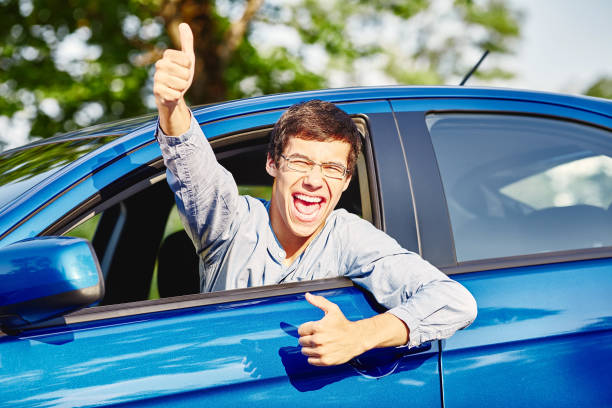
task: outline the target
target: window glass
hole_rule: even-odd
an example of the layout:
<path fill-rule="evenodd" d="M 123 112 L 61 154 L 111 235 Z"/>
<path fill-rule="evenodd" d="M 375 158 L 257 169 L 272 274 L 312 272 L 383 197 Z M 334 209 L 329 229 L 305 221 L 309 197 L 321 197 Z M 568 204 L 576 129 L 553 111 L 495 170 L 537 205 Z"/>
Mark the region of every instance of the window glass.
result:
<path fill-rule="evenodd" d="M 100 219 L 101 214 L 97 214 L 92 217 L 81 223 L 69 231 L 64 234 L 65 236 L 78 237 L 86 239 L 92 241 Z"/>
<path fill-rule="evenodd" d="M 612 246 L 612 135 L 608 131 L 575 123 L 545 118 L 512 115 L 476 114 L 431 114 L 426 118 L 439 166 L 448 206 L 458 261 L 462 261 L 595 247 Z"/>

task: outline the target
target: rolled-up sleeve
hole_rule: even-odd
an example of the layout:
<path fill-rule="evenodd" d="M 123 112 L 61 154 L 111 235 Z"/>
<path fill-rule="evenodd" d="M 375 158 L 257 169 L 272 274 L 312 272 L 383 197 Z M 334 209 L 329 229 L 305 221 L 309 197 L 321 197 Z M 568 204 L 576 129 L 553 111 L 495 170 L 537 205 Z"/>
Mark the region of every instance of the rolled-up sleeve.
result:
<path fill-rule="evenodd" d="M 359 220 L 346 226 L 349 236 L 353 237 L 344 252 L 347 256 L 346 260 L 349 272 L 348 276 L 357 284 L 370 291 L 379 303 L 389 309 L 388 312 L 402 320 L 410 330 L 408 346 L 413 347 L 429 341 L 448 338 L 458 330 L 466 327 L 475 320 L 477 312 L 476 301 L 468 290 L 459 283 L 453 280 L 416 254 L 401 247 L 395 240 L 366 222 Z"/>

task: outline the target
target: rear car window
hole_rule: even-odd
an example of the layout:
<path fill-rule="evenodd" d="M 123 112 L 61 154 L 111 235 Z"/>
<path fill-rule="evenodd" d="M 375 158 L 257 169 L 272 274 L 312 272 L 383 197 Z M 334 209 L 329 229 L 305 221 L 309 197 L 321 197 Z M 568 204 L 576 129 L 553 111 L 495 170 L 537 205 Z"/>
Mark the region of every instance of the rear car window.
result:
<path fill-rule="evenodd" d="M 447 202 L 455 242 L 457 261 L 463 261 L 589 248 L 612 246 L 612 132 L 581 124 L 547 118 L 515 115 L 450 113 L 428 115 L 427 121 L 439 167 Z"/>

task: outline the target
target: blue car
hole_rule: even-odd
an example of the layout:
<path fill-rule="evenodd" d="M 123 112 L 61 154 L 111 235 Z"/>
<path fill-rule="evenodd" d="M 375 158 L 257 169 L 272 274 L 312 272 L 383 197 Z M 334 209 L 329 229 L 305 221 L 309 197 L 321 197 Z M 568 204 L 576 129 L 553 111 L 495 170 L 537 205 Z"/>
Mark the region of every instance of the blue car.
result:
<path fill-rule="evenodd" d="M 242 193 L 267 197 L 272 179 L 265 172 L 266 141 L 273 124 L 290 104 L 314 98 L 334 102 L 352 116 L 363 134 L 364 150 L 357 163 L 357 172 L 338 206 L 360 215 L 467 287 L 479 303 L 477 321 L 449 339 L 412 347 L 374 349 L 338 367 L 309 366 L 297 343 L 297 326 L 321 318 L 321 312 L 303 299 L 306 291 L 329 297 L 352 320 L 366 318 L 382 311 L 371 295 L 344 277 L 200 294 L 197 260 L 193 247 L 180 225 L 155 135 L 155 117 L 151 116 L 94 127 L 44 140 L 0 154 L 0 407 L 162 406 L 247 406 L 252 407 L 323 406 L 416 406 L 439 407 L 612 406 L 612 101 L 527 91 L 454 87 L 384 87 L 327 90 L 267 96 L 196 108 L 194 114 L 223 166 L 232 172 Z"/>

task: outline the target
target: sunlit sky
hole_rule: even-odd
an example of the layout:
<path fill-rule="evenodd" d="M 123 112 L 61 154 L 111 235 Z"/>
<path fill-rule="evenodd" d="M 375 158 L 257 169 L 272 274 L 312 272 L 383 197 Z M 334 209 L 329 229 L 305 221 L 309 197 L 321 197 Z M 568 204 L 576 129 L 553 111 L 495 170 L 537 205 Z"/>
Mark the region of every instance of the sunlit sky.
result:
<path fill-rule="evenodd" d="M 499 65 L 517 75 L 513 79 L 484 84 L 498 86 L 578 94 L 584 92 L 595 80 L 605 76 L 612 77 L 612 25 L 610 21 L 612 14 L 612 0 L 508 0 L 512 7 L 524 11 L 524 19 L 521 26 L 522 38 L 515 43 L 515 54 L 503 57 L 490 55 L 484 62 L 481 68 L 486 69 L 488 64 Z M 14 148 L 27 142 L 28 127 L 24 119 L 11 121 L 0 115 L 0 138 L 10 143 L 5 148 Z M 366 80 L 362 85 L 373 85 L 377 83 L 376 75 Z M 473 77 L 467 85 L 484 85 Z M 367 72 L 373 72 L 372 67 L 362 67 Z M 341 85 L 330 78 L 332 86 Z"/>
<path fill-rule="evenodd" d="M 507 58 L 507 68 L 516 73 L 516 78 L 499 84 L 512 87 L 569 93 L 581 93 L 596 79 L 606 75 L 612 78 L 612 0 L 509 0 L 512 5 L 525 11 L 525 19 L 522 26 L 522 40 L 517 44 L 515 56 Z"/>

